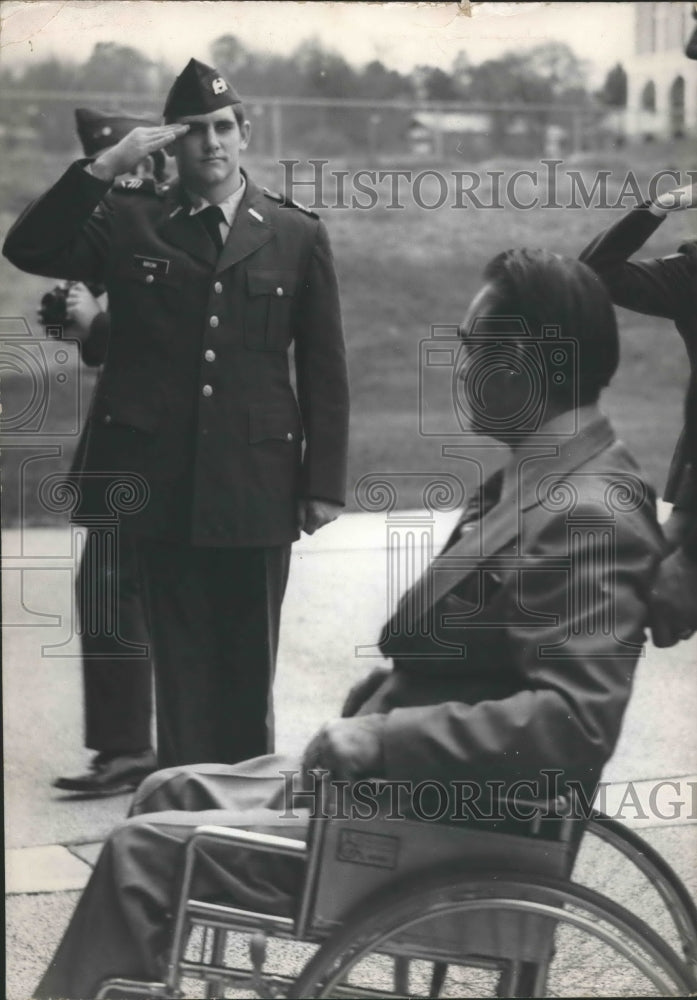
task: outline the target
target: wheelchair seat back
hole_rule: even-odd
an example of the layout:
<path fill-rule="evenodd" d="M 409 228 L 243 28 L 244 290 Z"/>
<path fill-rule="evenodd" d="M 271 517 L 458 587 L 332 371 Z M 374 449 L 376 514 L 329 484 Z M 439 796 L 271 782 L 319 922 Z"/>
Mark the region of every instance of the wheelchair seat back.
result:
<path fill-rule="evenodd" d="M 379 817 L 369 821 L 355 819 L 319 821 L 313 836 L 319 838 L 313 849 L 319 852 L 314 885 L 307 888 L 313 893 L 310 926 L 313 936 L 326 937 L 327 933 L 339 926 L 361 901 L 398 885 L 420 887 L 428 873 L 441 870 L 446 877 L 467 872 L 477 875 L 487 871 L 524 877 L 534 883 L 536 875 L 569 878 L 576 846 L 566 839 L 547 839 L 544 822 L 538 835 L 522 835 L 475 828 L 462 823 L 458 826 L 404 819 L 398 820 Z M 546 962 L 552 943 L 553 922 L 546 917 L 488 909 L 468 915 L 430 917 L 401 935 L 398 940 L 413 954 L 421 951 L 425 956 L 449 958 L 452 962 L 465 955 L 497 959 Z"/>

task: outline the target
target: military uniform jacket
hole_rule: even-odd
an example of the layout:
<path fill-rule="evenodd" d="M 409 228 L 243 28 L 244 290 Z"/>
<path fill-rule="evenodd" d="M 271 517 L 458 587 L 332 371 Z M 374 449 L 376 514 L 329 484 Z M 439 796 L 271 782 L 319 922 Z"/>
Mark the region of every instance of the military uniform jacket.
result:
<path fill-rule="evenodd" d="M 421 580 L 403 597 L 381 640 L 381 649 L 395 664 L 386 681 L 360 709 L 360 714 L 387 712 L 383 740 L 384 776 L 401 780 L 543 781 L 542 771 L 558 769 L 566 780 L 578 780 L 590 794 L 616 744 L 647 622 L 650 585 L 665 544 L 655 516 L 654 499 L 638 468 L 605 419 L 598 414 L 577 437 L 560 446 L 537 443 L 512 475 L 505 475 L 501 500 L 484 518 L 465 523 L 459 540 L 444 549 Z"/>
<path fill-rule="evenodd" d="M 690 380 L 687 391 L 686 422 L 673 457 L 664 493 L 664 499 L 694 513 L 694 527 L 687 542 L 692 556 L 697 559 L 697 241 L 689 241 L 681 246 L 678 253 L 666 257 L 640 260 L 629 260 L 656 230 L 663 220 L 647 210 L 646 205 L 634 209 L 589 244 L 580 255 L 580 259 L 593 268 L 605 283 L 615 304 L 637 312 L 672 319 L 685 343 L 690 365 Z"/>
<path fill-rule="evenodd" d="M 73 164 L 51 190 L 27 209 L 9 232 L 3 252 L 17 266 L 32 273 L 105 284 L 112 322 L 109 348 L 89 420 L 79 516 L 99 512 L 110 477 L 123 473 L 137 478 L 131 501 L 122 493 L 123 526 L 146 537 L 168 537 L 208 546 L 282 545 L 297 538 L 296 505 L 299 496 L 344 503 L 348 413 L 347 376 L 335 269 L 325 227 L 317 217 L 259 189 L 250 181 L 220 256 L 201 221 L 189 213 L 184 194 L 175 186 L 165 191 L 128 181 L 113 188 L 86 172 L 82 161 Z M 291 385 L 289 359 L 291 343 L 294 347 L 297 397 Z"/>

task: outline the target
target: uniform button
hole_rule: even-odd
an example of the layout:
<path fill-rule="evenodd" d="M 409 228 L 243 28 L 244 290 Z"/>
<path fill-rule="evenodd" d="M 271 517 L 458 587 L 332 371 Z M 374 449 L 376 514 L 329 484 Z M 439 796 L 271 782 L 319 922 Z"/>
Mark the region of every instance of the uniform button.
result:
<path fill-rule="evenodd" d="M 209 325 L 213 328 L 217 328 L 219 325 L 219 318 L 214 315 L 210 317 L 209 321 Z"/>
<path fill-rule="evenodd" d="M 213 388 L 210 384 L 205 384 L 202 388 L 202 392 L 203 396 L 208 397 L 212 396 L 213 392 Z"/>
<path fill-rule="evenodd" d="M 284 292 L 283 288 L 279 285 L 276 289 L 276 295 L 280 297 L 283 296 Z"/>
<path fill-rule="evenodd" d="M 145 283 L 152 284 L 154 281 L 154 277 L 152 274 L 148 274 L 145 279 Z"/>
<path fill-rule="evenodd" d="M 294 438 L 294 436 L 292 432 L 288 432 L 286 436 L 286 438 L 289 442 L 293 440 Z"/>
<path fill-rule="evenodd" d="M 214 285 L 214 291 L 218 294 L 222 293 L 223 287 L 221 282 L 217 281 L 216 281 Z"/>
<path fill-rule="evenodd" d="M 212 362 L 216 360 L 216 355 L 215 351 L 211 349 L 207 349 L 204 354 L 204 359 L 208 362 Z"/>
<path fill-rule="evenodd" d="M 103 419 L 104 419 L 104 423 L 109 424 L 112 422 L 112 418 L 110 414 L 106 414 Z"/>

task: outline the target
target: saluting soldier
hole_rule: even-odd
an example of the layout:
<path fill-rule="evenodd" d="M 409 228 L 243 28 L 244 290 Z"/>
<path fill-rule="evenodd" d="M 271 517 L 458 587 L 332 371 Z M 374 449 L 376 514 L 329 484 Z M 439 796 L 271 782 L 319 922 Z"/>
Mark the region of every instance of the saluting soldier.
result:
<path fill-rule="evenodd" d="M 693 182 L 658 195 L 632 210 L 589 244 L 579 255 L 602 279 L 615 303 L 640 313 L 672 319 L 685 344 L 690 371 L 685 403 L 685 423 L 673 456 L 663 498 L 673 504 L 671 515 L 663 528 L 671 550 L 663 561 L 652 592 L 652 637 L 657 646 L 669 646 L 692 635 L 697 627 L 697 240 L 691 238 L 680 245 L 677 253 L 666 257 L 638 259 L 632 258 L 671 213 L 697 207 L 697 183 Z M 685 53 L 690 60 L 697 60 L 697 25 L 686 44 Z M 697 5 L 693 5 L 693 18 L 697 21 Z"/>
<path fill-rule="evenodd" d="M 637 259 L 633 256 L 671 213 L 697 207 L 697 184 L 689 184 L 666 192 L 633 209 L 592 241 L 581 253 L 581 259 L 596 272 L 606 285 L 614 302 L 636 312 L 672 319 L 685 344 L 690 371 L 685 404 L 685 424 L 674 453 L 663 498 L 674 505 L 664 529 L 670 548 L 655 582 L 652 609 L 652 637 L 657 646 L 669 646 L 692 635 L 697 625 L 697 240 L 688 240 L 681 244 L 678 253 L 664 257 Z"/>
<path fill-rule="evenodd" d="M 272 684 L 291 544 L 303 529 L 310 533 L 337 516 L 344 502 L 348 414 L 348 386 L 336 274 L 325 225 L 313 213 L 255 185 L 239 166 L 251 131 L 239 95 L 218 71 L 192 59 L 171 87 L 160 128 L 139 127 L 93 160 L 75 162 L 50 190 L 26 210 L 9 233 L 3 251 L 15 265 L 32 273 L 106 284 L 113 330 L 91 415 L 78 518 L 100 513 L 107 486 L 125 477 L 141 485 L 142 502 L 121 523 L 132 536 L 146 577 L 156 674 L 159 765 L 207 761 L 234 762 L 273 750 Z M 113 182 L 142 158 L 169 147 L 176 159 L 180 181 L 166 191 L 132 180 Z M 288 357 L 294 343 L 297 397 L 291 385 Z"/>

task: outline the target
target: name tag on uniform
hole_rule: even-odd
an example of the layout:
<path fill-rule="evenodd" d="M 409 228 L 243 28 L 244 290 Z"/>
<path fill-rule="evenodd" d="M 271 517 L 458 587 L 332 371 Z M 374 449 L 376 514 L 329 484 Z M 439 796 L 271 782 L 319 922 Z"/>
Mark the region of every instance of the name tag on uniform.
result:
<path fill-rule="evenodd" d="M 141 273 L 159 274 L 163 275 L 168 273 L 170 261 L 164 259 L 138 255 L 134 255 L 133 261 L 135 269 Z"/>

